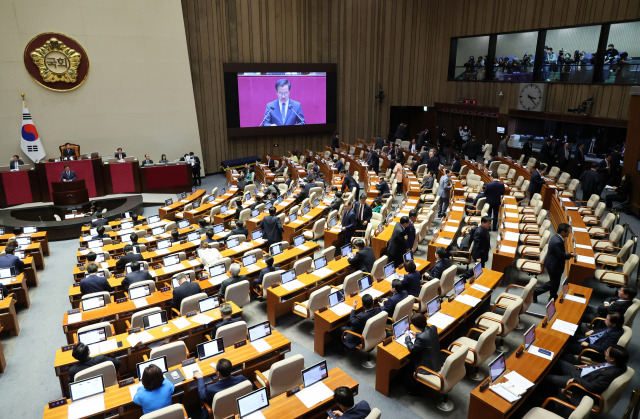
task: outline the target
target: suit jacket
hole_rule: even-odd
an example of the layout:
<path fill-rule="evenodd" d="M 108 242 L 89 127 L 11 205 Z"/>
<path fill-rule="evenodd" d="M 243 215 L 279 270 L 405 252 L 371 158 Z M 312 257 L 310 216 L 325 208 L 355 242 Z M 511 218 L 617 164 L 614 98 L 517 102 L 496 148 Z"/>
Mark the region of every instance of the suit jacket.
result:
<path fill-rule="evenodd" d="M 126 154 L 125 152 L 119 153 L 115 152 L 117 153 L 114 153 L 114 158 L 121 159 L 122 159 L 126 158 Z"/>
<path fill-rule="evenodd" d="M 116 263 L 116 269 L 120 270 L 124 270 L 126 266 L 126 264 L 131 262 L 138 261 L 140 262 L 144 260 L 141 254 L 128 253 L 128 254 L 123 255 Z"/>
<path fill-rule="evenodd" d="M 507 142 L 504 138 L 503 140 L 501 140 L 498 146 L 497 152 L 502 154 L 502 156 L 506 156 L 508 155 L 508 151 Z"/>
<path fill-rule="evenodd" d="M 599 180 L 597 171 L 592 170 L 586 170 L 581 173 L 580 179 L 582 189 L 585 194 L 597 193 Z M 588 199 L 590 195 L 583 198 Z"/>
<path fill-rule="evenodd" d="M 249 233 L 247 228 L 245 227 L 241 227 L 243 228 L 236 228 L 232 230 L 231 231 L 229 235 L 229 236 L 234 235 L 241 234 L 246 236 L 244 237 L 249 237 Z"/>
<path fill-rule="evenodd" d="M 594 329 L 594 333 L 604 332 L 605 333 L 594 342 L 590 344 L 586 347 L 595 350 L 603 354 L 606 350 L 610 346 L 617 343 L 617 342 L 624 332 L 623 328 L 615 329 L 610 329 L 606 328 Z"/>
<path fill-rule="evenodd" d="M 536 193 L 540 193 L 543 185 L 545 184 L 545 181 L 538 170 L 534 170 L 531 175 L 530 181 L 529 188 L 528 190 L 531 196 Z"/>
<path fill-rule="evenodd" d="M 147 159 L 143 160 L 142 165 L 143 166 L 153 164 L 153 160 L 145 160 Z"/>
<path fill-rule="evenodd" d="M 406 229 L 406 248 L 404 249 L 412 249 L 415 240 L 416 234 L 415 224 L 411 221 Z"/>
<path fill-rule="evenodd" d="M 541 147 L 540 151 L 539 152 L 539 160 L 545 163 L 549 164 L 553 163 L 553 155 L 551 147 L 547 142 L 544 142 Z"/>
<path fill-rule="evenodd" d="M 173 294 L 172 305 L 176 310 L 180 310 L 180 306 L 182 301 L 186 298 L 197 294 L 202 292 L 201 288 L 198 282 L 185 282 L 178 287 L 173 289 Z"/>
<path fill-rule="evenodd" d="M 486 184 L 485 188 L 485 192 L 486 202 L 491 206 L 496 206 L 500 205 L 502 196 L 505 194 L 506 189 L 504 184 L 496 180 Z"/>
<path fill-rule="evenodd" d="M 415 370 L 420 366 L 426 367 L 438 372 L 441 366 L 440 357 L 440 348 L 438 335 L 436 326 L 432 325 L 426 327 L 422 332 L 416 334 L 415 340 L 412 344 L 408 335 L 406 341 Z"/>
<path fill-rule="evenodd" d="M 363 217 L 362 221 L 370 222 L 372 215 L 372 209 L 370 205 L 365 203 L 363 211 Z M 360 215 L 361 205 L 360 201 L 359 201 L 354 204 L 353 209 L 357 219 Z"/>
<path fill-rule="evenodd" d="M 279 218 L 276 216 L 266 216 L 260 223 L 261 231 L 262 229 L 264 239 L 270 243 L 274 243 L 282 241 L 283 226 L 282 225 Z"/>
<path fill-rule="evenodd" d="M 72 148 L 69 149 L 65 148 L 64 148 L 62 152 L 62 156 L 65 157 L 71 157 L 76 156 L 76 153 L 74 149 Z"/>
<path fill-rule="evenodd" d="M 13 170 L 18 169 L 19 165 L 24 165 L 24 164 L 23 160 L 19 160 L 17 161 L 11 160 L 10 163 L 10 170 Z"/>
<path fill-rule="evenodd" d="M 224 280 L 221 284 L 218 294 L 219 299 L 223 299 L 226 291 L 227 287 L 236 283 L 247 280 L 245 276 L 243 275 L 241 276 L 233 276 L 228 279 Z"/>
<path fill-rule="evenodd" d="M 128 290 L 131 284 L 147 280 L 153 280 L 153 278 L 148 271 L 142 269 L 128 273 L 127 273 L 125 277 L 122 282 L 122 287 L 126 290 Z"/>
<path fill-rule="evenodd" d="M 99 276 L 95 274 L 92 274 L 87 276 L 80 281 L 80 286 L 81 294 L 84 295 L 103 291 L 112 292 L 113 290 L 106 278 Z"/>
<path fill-rule="evenodd" d="M 451 169 L 451 171 L 455 173 L 459 173 L 461 169 L 461 162 L 458 160 L 457 160 L 452 164 Z"/>
<path fill-rule="evenodd" d="M 99 364 L 103 362 L 109 361 L 113 363 L 117 372 L 121 364 L 121 360 L 104 355 L 97 355 L 92 357 L 87 358 L 84 362 L 79 362 L 75 363 L 70 367 L 69 372 L 69 378 L 70 382 L 75 381 L 75 375 L 83 370 L 88 368 Z"/>
<path fill-rule="evenodd" d="M 19 272 L 23 272 L 25 265 L 23 261 L 15 255 L 6 254 L 0 257 L 0 268 L 16 267 Z"/>
<path fill-rule="evenodd" d="M 400 223 L 396 223 L 393 231 L 392 235 L 387 244 L 387 250 L 390 256 L 390 259 L 395 260 L 401 258 L 406 251 L 406 232 Z"/>
<path fill-rule="evenodd" d="M 68 174 L 65 169 L 61 175 L 61 176 L 60 180 L 63 181 L 63 180 L 70 181 L 77 180 L 78 178 L 75 172 L 76 171 L 70 170 Z"/>
<path fill-rule="evenodd" d="M 462 148 L 462 154 L 473 160 L 477 159 L 477 157 L 481 148 L 479 144 L 475 141 L 467 141 Z"/>
<path fill-rule="evenodd" d="M 439 188 L 437 194 L 439 197 L 447 199 L 450 197 L 450 193 L 452 186 L 449 175 L 444 175 L 440 178 L 439 183 Z"/>
<path fill-rule="evenodd" d="M 341 198 L 335 198 L 333 202 L 331 204 L 328 209 L 330 211 L 335 210 L 339 210 L 340 206 L 344 203 L 344 200 Z"/>
<path fill-rule="evenodd" d="M 532 143 L 526 141 L 522 148 L 522 152 L 527 160 L 529 158 L 532 156 L 533 151 L 532 147 Z"/>
<path fill-rule="evenodd" d="M 415 271 L 411 273 L 404 275 L 402 282 L 407 293 L 415 297 L 418 297 L 420 292 L 421 286 L 421 275 L 419 271 Z"/>
<path fill-rule="evenodd" d="M 440 159 L 436 156 L 434 155 L 433 157 L 429 157 L 427 160 L 427 171 L 437 174 L 440 162 Z"/>
<path fill-rule="evenodd" d="M 376 184 L 376 189 L 379 191 L 379 195 L 377 195 L 381 197 L 383 196 L 390 193 L 390 191 L 389 187 L 387 183 L 384 179 L 381 179 L 380 183 Z"/>
<path fill-rule="evenodd" d="M 614 312 L 618 312 L 624 314 L 628 308 L 632 305 L 633 300 L 621 300 L 616 297 L 611 298 L 606 300 L 610 303 L 607 307 L 604 304 L 599 306 L 597 310 L 598 317 L 606 317 L 610 313 Z"/>
<path fill-rule="evenodd" d="M 382 149 L 382 146 L 383 148 L 385 142 L 383 138 L 381 137 L 376 137 L 374 145 L 374 149 Z"/>
<path fill-rule="evenodd" d="M 383 305 L 382 309 L 387 312 L 389 317 L 393 316 L 394 311 L 397 304 L 398 303 L 407 297 L 408 294 L 406 290 L 400 292 L 393 295 L 386 300 Z"/>
<path fill-rule="evenodd" d="M 198 392 L 200 399 L 208 403 L 212 403 L 212 400 L 216 393 L 234 386 L 248 379 L 241 375 L 233 375 L 225 379 L 219 380 L 214 383 L 205 386 L 204 379 L 199 377 L 198 382 Z M 191 377 L 185 377 L 188 378 L 193 378 Z"/>
<path fill-rule="evenodd" d="M 283 117 L 281 111 L 281 105 L 278 99 L 275 100 L 268 103 L 264 115 L 263 126 L 275 125 L 279 126 L 288 125 L 305 125 L 305 120 L 300 102 L 289 99 L 289 108 L 285 111 L 286 118 L 283 123 Z"/>
<path fill-rule="evenodd" d="M 334 150 L 339 148 L 339 138 L 338 136 L 334 136 L 332 139 L 331 146 L 332 150 L 333 148 Z"/>
<path fill-rule="evenodd" d="M 561 168 L 566 170 L 568 163 L 571 159 L 571 153 L 572 152 L 568 151 L 568 158 L 567 156 L 566 158 L 564 146 L 559 152 L 557 158 L 558 156 L 558 164 L 559 164 Z"/>
<path fill-rule="evenodd" d="M 585 160 L 585 155 L 583 149 L 577 148 L 575 152 L 574 161 L 576 168 L 579 164 L 580 165 L 580 169 L 584 168 Z"/>
<path fill-rule="evenodd" d="M 561 275 L 565 268 L 565 261 L 572 257 L 571 253 L 566 253 L 564 240 L 558 233 L 549 239 L 548 248 L 548 252 L 544 264 L 545 267 L 550 274 Z"/>
<path fill-rule="evenodd" d="M 344 178 L 342 185 L 341 191 L 344 192 L 347 187 L 348 187 L 351 192 L 357 194 L 359 191 L 359 185 L 351 175 L 347 173 Z M 355 199 L 356 199 L 360 198 L 356 196 Z"/>
<path fill-rule="evenodd" d="M 482 263 L 487 261 L 491 245 L 490 244 L 490 239 L 489 230 L 480 226 L 474 231 L 472 257 L 474 260 L 481 259 Z"/>
<path fill-rule="evenodd" d="M 350 243 L 352 237 L 355 232 L 356 228 L 356 215 L 352 209 L 345 212 L 342 218 L 341 222 L 344 229 L 343 234 L 343 238 L 345 243 Z"/>
<path fill-rule="evenodd" d="M 435 278 L 439 279 L 445 270 L 449 268 L 451 266 L 451 262 L 449 258 L 445 258 L 437 261 L 436 262 L 433 267 L 429 270 L 429 275 L 431 279 Z"/>
<path fill-rule="evenodd" d="M 334 165 L 334 168 L 337 169 L 338 173 L 339 173 L 346 168 L 342 162 L 343 161 L 338 160 Z"/>
<path fill-rule="evenodd" d="M 356 270 L 360 270 L 371 273 L 373 265 L 375 262 L 376 258 L 371 247 L 367 246 L 361 250 L 355 253 L 352 258 L 348 259 L 348 263 Z"/>
<path fill-rule="evenodd" d="M 596 394 L 600 394 L 607 389 L 614 379 L 626 372 L 626 368 L 621 368 L 617 366 L 612 366 L 599 369 L 591 372 L 582 377 L 574 378 L 574 382 L 581 385 L 587 389 L 587 390 Z"/>
<path fill-rule="evenodd" d="M 379 306 L 375 306 L 370 310 L 365 311 L 358 314 L 355 310 L 351 311 L 349 322 L 349 327 L 346 329 L 352 331 L 355 333 L 362 334 L 367 321 L 371 318 L 378 314 L 382 310 Z M 346 334 L 344 341 L 344 345 L 352 350 L 362 342 L 358 338 L 352 335 Z"/>
<path fill-rule="evenodd" d="M 348 419 L 364 419 L 371 413 L 371 409 L 368 403 L 363 400 L 354 405 L 352 408 L 344 412 L 341 418 Z"/>
<path fill-rule="evenodd" d="M 370 157 L 370 162 L 368 163 L 373 171 L 377 173 L 378 173 L 379 169 L 379 160 L 380 158 L 377 152 L 375 152 L 375 150 L 371 152 Z"/>

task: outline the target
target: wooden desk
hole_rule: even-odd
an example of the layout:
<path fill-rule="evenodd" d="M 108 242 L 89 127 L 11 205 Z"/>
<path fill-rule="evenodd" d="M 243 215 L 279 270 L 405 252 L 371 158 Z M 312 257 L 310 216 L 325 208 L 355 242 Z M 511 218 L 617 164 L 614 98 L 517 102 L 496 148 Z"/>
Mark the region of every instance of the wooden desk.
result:
<path fill-rule="evenodd" d="M 207 203 L 193 210 L 185 211 L 181 214 L 176 213 L 176 217 L 186 219 L 193 223 L 197 223 L 197 220 L 201 217 L 209 215 L 210 211 L 213 207 L 223 205 L 236 196 L 239 191 L 237 187 L 233 186 L 222 195 L 216 198 L 213 202 Z"/>
<path fill-rule="evenodd" d="M 30 297 L 27 288 L 27 283 L 26 278 L 24 273 L 21 273 L 16 276 L 17 277 L 7 278 L 0 281 L 6 286 L 9 291 L 9 293 L 13 293 L 16 298 L 16 303 L 26 308 L 30 308 Z"/>
<path fill-rule="evenodd" d="M 49 256 L 50 254 L 47 232 L 45 231 L 39 231 L 32 234 L 20 234 L 16 236 L 12 234 L 5 234 L 0 237 L 0 245 L 4 246 L 9 239 L 16 237 L 23 237 L 30 236 L 32 243 L 37 242 L 41 243 L 42 247 L 42 251 L 45 256 Z"/>
<path fill-rule="evenodd" d="M 474 316 L 479 309 L 483 308 L 483 303 L 490 300 L 493 291 L 499 284 L 503 276 L 501 272 L 483 269 L 483 275 L 475 282 L 491 289 L 485 294 L 472 288 L 468 282 L 464 293 L 482 300 L 475 308 L 454 300 L 442 302 L 441 312 L 450 315 L 456 319 L 445 329 L 438 329 L 438 333 L 441 341 L 447 336 L 455 331 L 458 326 L 470 317 Z M 385 346 L 381 343 L 377 347 L 376 378 L 376 382 L 375 386 L 376 390 L 386 396 L 389 396 L 389 391 L 391 379 L 396 375 L 399 370 L 409 362 L 409 350 L 404 346 L 394 341 Z"/>
<path fill-rule="evenodd" d="M 15 306 L 16 298 L 5 297 L 0 303 L 0 322 L 2 326 L 2 332 L 9 332 L 11 335 L 16 336 L 20 334 L 20 329 L 17 317 Z"/>
<path fill-rule="evenodd" d="M 310 209 L 306 216 L 299 217 L 296 221 L 284 224 L 283 239 L 285 241 L 292 242 L 294 237 L 300 234 L 303 229 L 310 229 L 316 221 L 328 213 L 328 206 L 322 204 L 317 207 Z"/>
<path fill-rule="evenodd" d="M 517 207 L 514 210 L 513 206 L 517 206 L 517 200 L 512 196 L 504 196 L 504 205 L 501 206 L 500 213 L 501 238 L 500 245 L 495 247 L 493 251 L 492 270 L 503 272 L 509 267 L 513 265 L 519 241 L 519 215 Z M 515 241 L 509 239 L 517 237 Z"/>
<path fill-rule="evenodd" d="M 34 264 L 37 269 L 44 269 L 45 267 L 44 257 L 43 250 L 43 246 L 42 242 L 31 242 L 26 248 L 22 249 L 25 253 L 25 257 L 32 257 Z M 4 252 L 6 247 L 7 246 L 0 246 L 0 252 Z"/>
<path fill-rule="evenodd" d="M 168 206 L 164 206 L 159 208 L 158 213 L 161 219 L 174 220 L 176 219 L 175 213 L 182 211 L 185 205 L 197 201 L 198 203 L 205 194 L 207 190 L 199 189 L 194 193 L 192 193 L 182 200 L 175 202 Z"/>

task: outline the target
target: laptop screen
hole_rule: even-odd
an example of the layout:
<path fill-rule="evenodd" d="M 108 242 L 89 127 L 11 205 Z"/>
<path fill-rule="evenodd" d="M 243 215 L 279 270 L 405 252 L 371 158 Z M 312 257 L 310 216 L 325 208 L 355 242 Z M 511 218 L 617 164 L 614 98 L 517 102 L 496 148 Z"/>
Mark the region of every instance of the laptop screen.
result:
<path fill-rule="evenodd" d="M 151 233 L 151 234 L 155 236 L 163 234 L 165 232 L 165 228 L 161 226 L 159 227 L 152 228 Z"/>
<path fill-rule="evenodd" d="M 69 387 L 71 398 L 73 402 L 99 394 L 100 394 L 105 392 L 103 379 L 103 375 L 97 375 L 99 376 L 92 377 L 85 380 L 77 381 L 73 383 L 70 383 Z"/>
<path fill-rule="evenodd" d="M 277 200 L 279 202 L 277 203 L 282 203 L 284 199 L 283 196 L 279 196 Z"/>
<path fill-rule="evenodd" d="M 147 218 L 148 223 L 151 224 L 156 223 L 160 221 L 160 217 L 158 215 L 154 215 Z"/>
<path fill-rule="evenodd" d="M 478 262 L 474 267 L 474 276 L 476 280 L 481 276 L 483 272 L 481 263 Z"/>
<path fill-rule="evenodd" d="M 317 207 L 318 206 L 320 201 L 318 200 L 320 199 L 316 198 L 314 200 L 314 207 Z"/>
<path fill-rule="evenodd" d="M 213 226 L 213 230 L 214 234 L 217 234 L 222 232 L 223 230 L 224 232 L 224 224 L 220 223 L 222 224 L 217 224 Z"/>
<path fill-rule="evenodd" d="M 131 218 L 131 212 L 126 212 L 122 213 L 122 219 L 126 219 Z"/>
<path fill-rule="evenodd" d="M 352 247 L 349 243 L 341 248 L 341 253 L 342 257 L 347 257 L 352 251 Z"/>
<path fill-rule="evenodd" d="M 535 324 L 529 328 L 525 334 L 524 339 L 525 350 L 527 350 L 535 340 Z"/>
<path fill-rule="evenodd" d="M 309 387 L 318 382 L 319 382 L 328 377 L 328 372 L 327 367 L 326 360 L 324 360 L 306 369 L 302 370 L 302 374 L 303 384 L 305 388 Z"/>
<path fill-rule="evenodd" d="M 171 243 L 171 241 L 167 239 L 168 240 L 161 240 L 157 242 L 157 248 L 158 250 L 162 250 L 167 248 L 170 247 Z"/>
<path fill-rule="evenodd" d="M 330 307 L 332 307 L 340 303 L 345 301 L 344 293 L 341 289 L 329 294 L 329 303 Z"/>
<path fill-rule="evenodd" d="M 105 327 L 91 330 L 84 332 L 78 333 L 78 341 L 84 343 L 85 345 L 89 345 L 100 342 L 105 341 L 107 338 Z"/>
<path fill-rule="evenodd" d="M 92 240 L 87 243 L 89 249 L 101 248 L 103 245 L 103 241 L 100 239 L 96 239 L 98 240 Z M 19 238 L 18 240 L 18 244 L 23 245 L 19 242 Z"/>
<path fill-rule="evenodd" d="M 290 270 L 285 272 L 281 275 L 281 279 L 283 284 L 287 283 L 296 279 L 296 274 L 294 269 L 292 269 Z"/>
<path fill-rule="evenodd" d="M 209 311 L 218 308 L 220 304 L 217 296 L 210 296 L 212 297 L 205 298 L 198 301 L 199 312 L 201 313 Z"/>
<path fill-rule="evenodd" d="M 223 338 L 220 338 L 202 343 L 197 345 L 197 354 L 200 361 L 210 358 L 224 352 Z"/>
<path fill-rule="evenodd" d="M 337 219 L 336 217 L 332 217 L 329 221 L 329 225 L 331 229 L 332 228 L 337 224 Z"/>
<path fill-rule="evenodd" d="M 395 269 L 393 263 L 388 263 L 384 268 L 384 275 L 386 279 L 395 273 Z"/>
<path fill-rule="evenodd" d="M 297 220 L 297 215 L 292 213 L 292 214 L 289 215 L 289 222 L 293 222 Z"/>
<path fill-rule="evenodd" d="M 257 256 L 254 254 L 248 254 L 250 255 L 243 256 L 242 259 L 242 263 L 244 267 L 246 267 L 250 265 L 255 264 L 257 260 Z"/>
<path fill-rule="evenodd" d="M 359 292 L 362 292 L 366 290 L 372 286 L 372 281 L 371 276 L 367 275 L 368 276 L 364 276 L 360 279 L 358 281 Z"/>
<path fill-rule="evenodd" d="M 327 266 L 326 258 L 323 256 L 320 257 L 314 260 L 314 266 L 315 270 L 318 270 L 323 268 Z"/>
<path fill-rule="evenodd" d="M 408 252 L 404 254 L 404 261 L 406 262 L 410 262 L 408 261 L 413 260 L 413 253 L 410 249 Z"/>
<path fill-rule="evenodd" d="M 438 312 L 440 310 L 441 306 L 441 302 L 439 297 L 437 297 L 433 299 L 427 304 L 427 310 L 428 316 L 432 316 Z"/>
<path fill-rule="evenodd" d="M 489 366 L 490 370 L 491 377 L 491 381 L 494 382 L 506 371 L 506 365 L 503 352 L 498 357 L 491 362 Z"/>
<path fill-rule="evenodd" d="M 5 234 L 5 230 L 4 227 L 0 227 L 0 235 L 4 235 Z"/>
<path fill-rule="evenodd" d="M 209 273 L 210 277 L 214 277 L 225 274 L 226 272 L 226 267 L 224 263 L 222 263 L 210 267 L 209 269 Z"/>
<path fill-rule="evenodd" d="M 181 195 L 182 200 L 183 199 L 187 198 L 188 194 L 187 192 L 183 192 Z"/>
<path fill-rule="evenodd" d="M 257 240 L 261 239 L 263 235 L 261 230 L 253 230 L 251 234 L 252 240 Z"/>
<path fill-rule="evenodd" d="M 23 227 L 22 232 L 23 230 L 23 234 L 33 234 L 37 232 L 37 227 L 33 226 L 25 226 L 27 227 Z"/>
<path fill-rule="evenodd" d="M 169 206 L 173 204 L 173 200 L 174 199 L 170 198 L 166 200 L 165 201 L 165 206 Z"/>
<path fill-rule="evenodd" d="M 249 338 L 250 342 L 263 338 L 267 336 L 271 335 L 271 328 L 268 320 L 264 322 L 256 325 L 248 329 Z"/>
<path fill-rule="evenodd" d="M 200 239 L 200 235 L 198 232 L 194 231 L 187 235 L 187 239 L 189 242 L 193 242 L 198 240 Z"/>
<path fill-rule="evenodd" d="M 15 250 L 14 253 L 14 255 L 20 259 L 24 259 L 25 257 L 25 252 L 20 250 Z M 103 256 L 104 258 L 104 255 Z"/>
<path fill-rule="evenodd" d="M 406 333 L 410 328 L 409 318 L 410 317 L 406 316 L 401 319 L 393 324 L 393 329 L 394 337 L 396 340 L 398 339 Z"/>
<path fill-rule="evenodd" d="M 220 191 L 219 196 L 221 196 L 225 194 L 226 194 L 226 188 L 223 187 Z"/>
<path fill-rule="evenodd" d="M 568 280 L 566 277 L 564 281 L 562 284 L 562 294 L 564 295 L 568 294 L 569 289 L 569 285 Z"/>
<path fill-rule="evenodd" d="M 221 208 L 221 213 L 223 214 L 227 212 L 228 208 L 226 205 L 222 205 Z"/>
<path fill-rule="evenodd" d="M 271 202 L 267 202 L 265 206 L 265 212 L 268 213 L 268 210 L 273 206 Z"/>
<path fill-rule="evenodd" d="M 556 313 L 555 300 L 550 300 L 546 307 L 546 309 L 547 321 L 551 321 L 551 320 L 555 314 Z"/>
<path fill-rule="evenodd" d="M 154 313 L 144 316 L 143 317 L 143 323 L 144 329 L 149 329 L 157 327 L 163 325 L 167 324 L 167 316 L 166 311 L 162 311 Z"/>
<path fill-rule="evenodd" d="M 16 273 L 16 271 L 15 267 L 11 267 L 7 268 L 0 268 L 0 279 L 4 279 L 13 277 Z"/>
<path fill-rule="evenodd" d="M 263 387 L 237 399 L 238 410 L 240 418 L 244 418 L 250 415 L 255 412 L 259 411 L 269 406 L 269 399 L 267 393 L 266 387 Z"/>
<path fill-rule="evenodd" d="M 229 249 L 238 246 L 239 242 L 239 239 L 237 238 L 233 238 L 226 241 L 226 247 Z"/>
<path fill-rule="evenodd" d="M 134 223 L 132 222 L 122 222 L 120 226 L 122 230 L 126 230 L 131 229 L 134 227 Z"/>
<path fill-rule="evenodd" d="M 174 289 L 179 287 L 180 286 L 178 281 L 177 277 L 173 277 L 172 280 L 172 286 Z M 186 275 L 186 282 L 190 282 L 191 279 L 189 275 Z"/>
<path fill-rule="evenodd" d="M 259 214 L 259 210 L 257 209 L 253 209 L 251 213 L 252 218 L 253 217 L 257 217 Z"/>
<path fill-rule="evenodd" d="M 280 244 L 279 244 L 271 246 L 271 250 L 272 256 L 275 256 L 282 253 L 282 248 Z"/>
<path fill-rule="evenodd" d="M 136 366 L 138 378 L 141 379 L 145 369 L 152 364 L 158 366 L 163 373 L 167 371 L 167 367 L 166 356 L 162 356 L 160 357 L 154 358 L 144 362 L 138 363 Z"/>
<path fill-rule="evenodd" d="M 104 262 L 105 261 L 105 257 L 104 253 L 97 253 L 95 262 L 100 263 Z"/>
<path fill-rule="evenodd" d="M 217 198 L 213 195 L 210 195 L 208 198 L 208 202 L 210 203 L 214 201 Z"/>
<path fill-rule="evenodd" d="M 302 214 L 305 215 L 309 212 L 310 209 L 308 205 L 305 205 L 302 209 Z"/>
<path fill-rule="evenodd" d="M 82 310 L 83 311 L 87 311 L 106 306 L 105 305 L 105 300 L 103 295 L 93 297 L 84 299 L 81 300 Z"/>
<path fill-rule="evenodd" d="M 144 285 L 142 286 L 134 287 L 130 287 L 128 292 L 129 294 L 129 298 L 132 300 L 144 297 L 150 295 L 150 290 L 149 285 Z"/>
<path fill-rule="evenodd" d="M 177 225 L 179 229 L 183 229 L 189 226 L 190 224 L 189 220 L 180 220 Z"/>
<path fill-rule="evenodd" d="M 250 193 L 246 193 L 244 196 L 244 200 L 247 201 L 251 199 L 251 195 Z"/>
<path fill-rule="evenodd" d="M 171 255 L 163 258 L 163 266 L 165 267 L 177 264 L 181 261 L 180 260 L 178 255 Z"/>
<path fill-rule="evenodd" d="M 299 246 L 305 243 L 305 239 L 303 235 L 299 235 L 299 236 L 294 237 L 293 241 L 294 245 L 295 246 Z"/>
<path fill-rule="evenodd" d="M 459 279 L 454 285 L 454 291 L 455 295 L 459 295 L 463 292 L 465 291 L 465 280 L 463 279 Z"/>

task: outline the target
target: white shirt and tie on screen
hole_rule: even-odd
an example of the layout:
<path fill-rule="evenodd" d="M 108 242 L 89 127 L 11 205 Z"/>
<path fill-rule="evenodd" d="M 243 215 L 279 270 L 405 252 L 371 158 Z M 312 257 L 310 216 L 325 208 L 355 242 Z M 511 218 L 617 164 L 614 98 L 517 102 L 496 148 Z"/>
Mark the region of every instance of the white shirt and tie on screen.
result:
<path fill-rule="evenodd" d="M 263 120 L 260 126 L 274 126 L 297 125 L 305 125 L 305 120 L 300 102 L 298 102 L 289 98 L 291 86 L 291 83 L 286 79 L 280 79 L 276 82 L 275 87 L 277 94 L 277 99 L 267 104 Z"/>

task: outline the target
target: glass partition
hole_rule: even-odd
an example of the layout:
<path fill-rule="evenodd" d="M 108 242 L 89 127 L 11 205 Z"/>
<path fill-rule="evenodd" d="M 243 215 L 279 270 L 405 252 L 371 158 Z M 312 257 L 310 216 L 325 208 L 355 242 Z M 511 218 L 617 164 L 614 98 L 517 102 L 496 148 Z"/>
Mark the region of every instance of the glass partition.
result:
<path fill-rule="evenodd" d="M 489 45 L 489 36 L 478 36 L 480 37 L 458 38 L 457 45 L 455 67 L 455 79 L 468 81 L 485 80 L 486 66 L 486 57 L 488 53 Z"/>
<path fill-rule="evenodd" d="M 640 83 L 640 22 L 629 22 L 625 23 L 611 24 L 609 33 L 607 50 L 605 52 L 605 57 L 603 70 L 603 74 L 605 83 L 630 84 L 636 84 Z"/>
<path fill-rule="evenodd" d="M 564 82 L 587 83 L 593 81 L 594 66 L 601 29 L 601 25 L 547 30 L 544 60 L 540 72 L 540 80 L 551 82 Z"/>
<path fill-rule="evenodd" d="M 529 82 L 533 81 L 533 69 L 535 57 L 535 52 L 538 36 L 538 31 L 526 32 L 498 35 L 497 37 L 495 58 L 494 63 L 494 80 L 499 81 L 522 82 Z"/>

